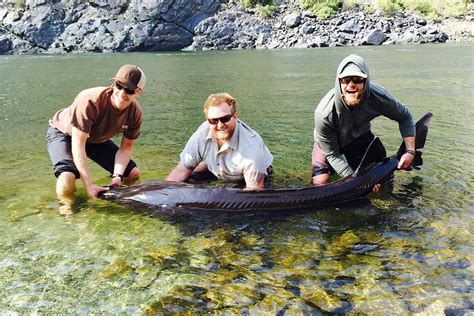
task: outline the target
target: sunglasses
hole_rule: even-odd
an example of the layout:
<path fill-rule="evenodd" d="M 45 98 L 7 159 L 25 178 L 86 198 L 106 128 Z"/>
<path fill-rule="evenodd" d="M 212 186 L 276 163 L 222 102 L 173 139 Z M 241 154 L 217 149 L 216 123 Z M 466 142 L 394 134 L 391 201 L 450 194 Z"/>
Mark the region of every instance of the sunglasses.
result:
<path fill-rule="evenodd" d="M 346 77 L 340 78 L 340 82 L 344 84 L 348 84 L 352 81 L 354 84 L 358 84 L 363 83 L 367 80 L 365 78 L 357 76 L 350 76 Z"/>
<path fill-rule="evenodd" d="M 131 95 L 135 94 L 136 90 L 132 90 L 127 88 L 123 85 L 116 81 L 115 82 L 115 87 L 119 90 L 123 90 L 126 94 Z"/>
<path fill-rule="evenodd" d="M 233 116 L 234 115 L 230 114 L 225 116 L 217 118 L 209 118 L 207 119 L 209 123 L 209 124 L 213 125 L 217 125 L 219 121 L 223 124 L 224 124 L 230 121 Z"/>

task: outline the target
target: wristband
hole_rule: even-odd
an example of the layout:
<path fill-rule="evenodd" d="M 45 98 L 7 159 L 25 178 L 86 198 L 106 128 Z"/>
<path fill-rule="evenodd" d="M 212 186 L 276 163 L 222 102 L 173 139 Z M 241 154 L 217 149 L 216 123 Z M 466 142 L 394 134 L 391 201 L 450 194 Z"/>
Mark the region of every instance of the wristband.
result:
<path fill-rule="evenodd" d="M 410 154 L 414 156 L 416 155 L 416 151 L 414 150 L 406 149 L 405 152 L 406 153 Z"/>
<path fill-rule="evenodd" d="M 116 173 L 112 175 L 112 179 L 113 178 L 119 177 L 122 182 L 123 178 L 123 175 L 121 174 Z"/>

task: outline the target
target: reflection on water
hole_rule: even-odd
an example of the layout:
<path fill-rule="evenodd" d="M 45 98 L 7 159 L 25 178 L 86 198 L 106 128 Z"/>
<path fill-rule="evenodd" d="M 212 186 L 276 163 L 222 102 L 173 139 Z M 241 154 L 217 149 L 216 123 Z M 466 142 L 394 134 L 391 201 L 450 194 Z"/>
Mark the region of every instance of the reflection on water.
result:
<path fill-rule="evenodd" d="M 2 56 L 0 60 L 0 84 L 0 172 L 0 235 L 0 312 L 5 313 L 149 313 L 308 314 L 331 313 L 378 314 L 463 314 L 473 310 L 473 185 L 473 49 L 471 45 L 416 46 L 277 51 L 45 56 Z M 260 133 L 273 153 L 276 185 L 291 187 L 308 184 L 314 106 L 334 82 L 335 67 L 344 56 L 353 51 L 367 58 L 375 82 L 380 83 L 411 108 L 416 118 L 430 110 L 434 115 L 423 156 L 425 163 L 420 171 L 396 173 L 394 187 L 346 205 L 290 214 L 180 214 L 152 217 L 106 201 L 90 200 L 82 186 L 65 214 L 64 205 L 55 200 L 54 182 L 44 142 L 47 119 L 59 108 L 66 106 L 81 89 L 105 83 L 121 63 L 136 63 L 145 68 L 149 82 L 141 101 L 145 115 L 144 129 L 138 141 L 134 157 L 143 172 L 143 180 L 163 179 L 176 162 L 184 143 L 203 120 L 201 105 L 208 94 L 226 90 L 236 97 L 240 117 Z M 374 130 L 386 145 L 388 153 L 394 152 L 400 142 L 397 126 L 382 117 L 374 122 Z M 110 180 L 101 169 L 91 166 L 95 181 L 105 184 Z"/>

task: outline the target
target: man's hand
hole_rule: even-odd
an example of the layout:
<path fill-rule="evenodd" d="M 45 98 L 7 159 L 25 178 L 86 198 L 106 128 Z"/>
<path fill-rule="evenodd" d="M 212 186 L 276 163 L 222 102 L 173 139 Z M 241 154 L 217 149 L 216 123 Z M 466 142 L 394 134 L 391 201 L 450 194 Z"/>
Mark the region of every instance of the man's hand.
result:
<path fill-rule="evenodd" d="M 408 169 L 411 165 L 414 158 L 414 156 L 412 153 L 408 153 L 408 152 L 403 155 L 402 156 L 398 164 L 397 168 L 400 169 Z"/>
<path fill-rule="evenodd" d="M 111 181 L 108 185 L 108 187 L 120 187 L 122 184 L 122 178 L 119 176 L 115 177 L 113 177 Z"/>
<path fill-rule="evenodd" d="M 375 184 L 372 190 L 373 194 L 374 193 L 380 192 L 379 191 L 381 187 L 381 184 L 377 183 L 378 184 Z"/>
<path fill-rule="evenodd" d="M 97 197 L 100 192 L 104 192 L 110 189 L 106 187 L 103 187 L 92 184 L 91 185 L 91 186 L 87 188 L 87 191 L 90 197 L 91 196 L 93 198 L 97 198 Z"/>
<path fill-rule="evenodd" d="M 400 159 L 400 160 L 397 167 L 399 169 L 408 169 L 411 165 L 416 153 L 415 144 L 415 137 L 404 137 L 403 140 L 405 144 L 405 148 L 406 148 L 405 152 Z"/>

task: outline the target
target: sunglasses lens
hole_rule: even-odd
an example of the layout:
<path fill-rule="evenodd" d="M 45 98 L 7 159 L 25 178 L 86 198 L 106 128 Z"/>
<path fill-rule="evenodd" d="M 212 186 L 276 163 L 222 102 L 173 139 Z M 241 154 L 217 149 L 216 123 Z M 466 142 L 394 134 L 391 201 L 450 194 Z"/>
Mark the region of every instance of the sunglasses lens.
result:
<path fill-rule="evenodd" d="M 220 120 L 222 123 L 226 123 L 229 122 L 232 117 L 232 115 L 226 115 L 228 116 L 221 117 Z"/>
<path fill-rule="evenodd" d="M 229 122 L 232 117 L 232 114 L 218 118 L 214 118 L 208 119 L 209 124 L 213 125 L 217 125 L 219 121 L 224 124 L 228 122 Z"/>
<path fill-rule="evenodd" d="M 340 82 L 344 84 L 348 84 L 352 81 L 355 84 L 359 84 L 365 82 L 365 78 L 360 77 L 356 76 L 351 76 L 349 77 L 345 77 L 340 79 Z"/>
<path fill-rule="evenodd" d="M 135 90 L 132 90 L 127 88 L 121 84 L 117 82 L 115 82 L 115 85 L 118 90 L 124 90 L 127 94 L 131 95 L 135 94 Z"/>

